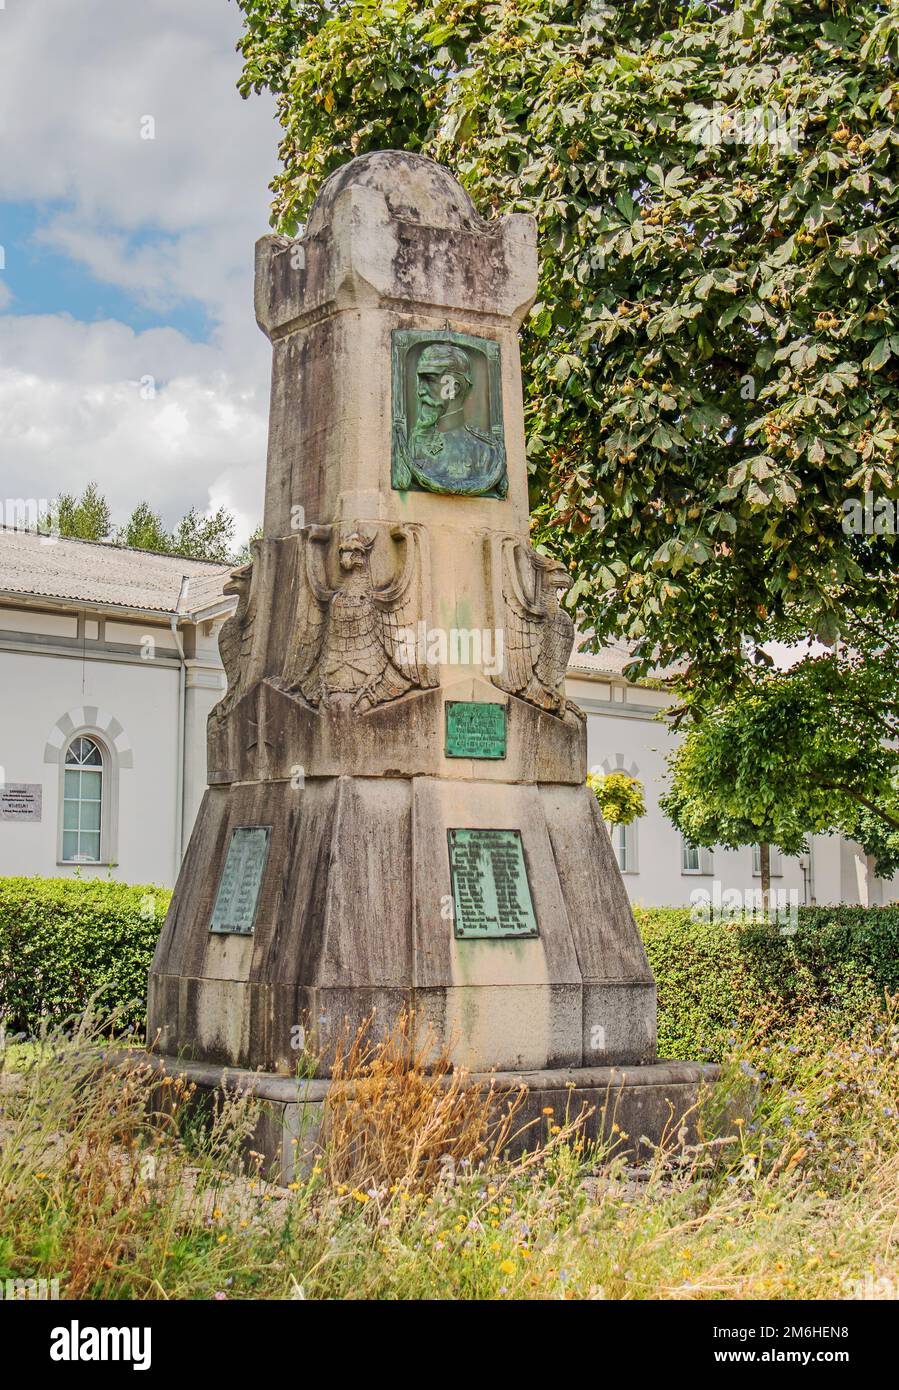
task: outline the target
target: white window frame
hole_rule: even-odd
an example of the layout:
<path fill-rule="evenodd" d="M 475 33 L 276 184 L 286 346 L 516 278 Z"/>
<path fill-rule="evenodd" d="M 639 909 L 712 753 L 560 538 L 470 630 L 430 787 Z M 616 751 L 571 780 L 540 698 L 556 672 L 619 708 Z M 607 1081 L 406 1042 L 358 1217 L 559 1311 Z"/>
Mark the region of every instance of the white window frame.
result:
<path fill-rule="evenodd" d="M 769 846 L 769 869 L 771 878 L 783 876 L 782 862 L 780 852 L 773 846 Z M 752 845 L 752 877 L 761 879 L 760 854 L 760 844 Z"/>
<path fill-rule="evenodd" d="M 59 777 L 57 851 L 57 863 L 60 867 L 93 869 L 111 866 L 116 863 L 118 816 L 118 764 L 113 749 L 101 733 L 93 727 L 82 727 L 74 730 L 66 739 L 59 758 Z M 70 748 L 80 738 L 88 739 L 98 747 L 101 758 L 101 796 L 99 860 L 69 859 L 64 857 L 64 828 L 66 758 Z"/>
<path fill-rule="evenodd" d="M 681 840 L 681 874 L 687 876 L 711 876 L 714 871 L 712 850 L 699 846 L 692 846 L 682 835 Z M 695 855 L 696 865 L 688 864 L 688 853 L 691 858 Z"/>
<path fill-rule="evenodd" d="M 614 854 L 621 873 L 631 875 L 639 873 L 638 854 L 638 823 L 636 819 L 625 825 L 618 823 L 608 823 L 608 829 Z"/>

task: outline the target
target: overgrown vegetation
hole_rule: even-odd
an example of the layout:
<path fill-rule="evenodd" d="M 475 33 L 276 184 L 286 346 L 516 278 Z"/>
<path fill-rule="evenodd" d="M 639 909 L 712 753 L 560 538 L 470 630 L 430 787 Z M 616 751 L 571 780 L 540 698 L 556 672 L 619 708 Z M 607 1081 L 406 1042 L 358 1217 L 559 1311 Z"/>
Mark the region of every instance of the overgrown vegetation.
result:
<path fill-rule="evenodd" d="M 899 1067 L 899 1030 L 894 1009 L 834 1043 L 827 1022 L 808 1015 L 801 1031 L 783 1034 L 773 1016 L 764 1033 L 731 1050 L 722 1091 L 746 1102 L 749 1087 L 760 1085 L 759 1098 L 743 1120 L 717 1133 L 707 1123 L 701 1141 L 685 1153 L 660 1152 L 638 1173 L 628 1168 L 620 1135 L 600 1149 L 547 1113 L 542 1148 L 516 1163 L 485 1152 L 481 1123 L 462 1124 L 471 1144 L 437 1167 L 410 1143 L 410 1130 L 428 1134 L 447 1106 L 441 1075 L 427 1076 L 400 1036 L 347 1054 L 342 1086 L 335 1095 L 332 1135 L 358 1134 L 358 1086 L 373 1082 L 379 1103 L 361 1100 L 368 1142 L 328 1149 L 287 1191 L 269 1186 L 252 1166 L 240 1177 L 228 1168 L 254 1128 L 257 1106 L 246 1098 L 229 1101 L 207 1129 L 182 1123 L 190 1088 L 170 1078 L 168 1103 L 149 1120 L 150 1072 L 99 1065 L 103 1027 L 83 1019 L 70 1034 L 47 1035 L 19 1071 L 0 1070 L 0 1279 L 58 1279 L 62 1298 L 526 1298 L 831 1298 L 889 1296 L 899 1275 Z M 479 1101 L 468 1101 L 470 1122 L 478 1116 Z"/>

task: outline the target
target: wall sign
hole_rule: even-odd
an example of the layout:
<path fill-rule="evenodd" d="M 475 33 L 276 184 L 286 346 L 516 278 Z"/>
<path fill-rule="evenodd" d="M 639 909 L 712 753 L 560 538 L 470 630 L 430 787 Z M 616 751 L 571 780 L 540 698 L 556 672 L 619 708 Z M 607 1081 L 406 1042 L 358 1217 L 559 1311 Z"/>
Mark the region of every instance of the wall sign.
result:
<path fill-rule="evenodd" d="M 17 821 L 40 822 L 42 817 L 42 784 L 28 784 L 6 783 L 0 785 L 0 821 Z"/>

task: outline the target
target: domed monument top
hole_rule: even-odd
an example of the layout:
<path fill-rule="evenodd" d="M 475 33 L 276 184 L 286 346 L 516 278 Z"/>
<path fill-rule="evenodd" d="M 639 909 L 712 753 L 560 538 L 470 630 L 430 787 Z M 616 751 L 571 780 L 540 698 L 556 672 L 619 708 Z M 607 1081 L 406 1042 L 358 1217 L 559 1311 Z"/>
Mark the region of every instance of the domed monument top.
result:
<path fill-rule="evenodd" d="M 337 170 L 325 181 L 314 202 L 307 225 L 307 235 L 315 236 L 330 220 L 335 202 L 340 194 L 350 187 L 373 189 L 383 194 L 391 217 L 434 227 L 453 228 L 484 234 L 496 229 L 499 223 L 489 224 L 479 215 L 469 195 L 447 169 L 425 156 L 408 151 L 384 150 L 359 156 Z"/>

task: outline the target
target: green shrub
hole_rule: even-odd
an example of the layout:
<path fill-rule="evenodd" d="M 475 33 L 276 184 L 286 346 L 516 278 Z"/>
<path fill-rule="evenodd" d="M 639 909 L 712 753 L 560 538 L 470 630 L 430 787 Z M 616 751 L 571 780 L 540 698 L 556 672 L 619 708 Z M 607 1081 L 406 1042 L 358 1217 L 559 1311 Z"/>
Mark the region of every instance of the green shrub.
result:
<path fill-rule="evenodd" d="M 673 1058 L 718 1059 L 725 1053 L 730 1035 L 745 1033 L 763 1013 L 773 1013 L 788 1025 L 812 1008 L 832 1020 L 835 1033 L 845 1033 L 852 1023 L 883 1005 L 885 991 L 899 991 L 899 909 L 861 907 L 800 908 L 798 931 L 786 936 L 773 924 L 691 920 L 689 909 L 634 909 L 658 987 L 659 1055 Z"/>
<path fill-rule="evenodd" d="M 121 1007 L 123 1025 L 142 1029 L 145 1015 L 147 975 L 171 891 L 148 885 L 126 885 L 108 880 L 0 878 L 0 1010 L 7 1030 L 34 1034 L 44 1020 L 56 1026 L 84 1008 L 89 998 L 100 990 L 103 1011 Z"/>

